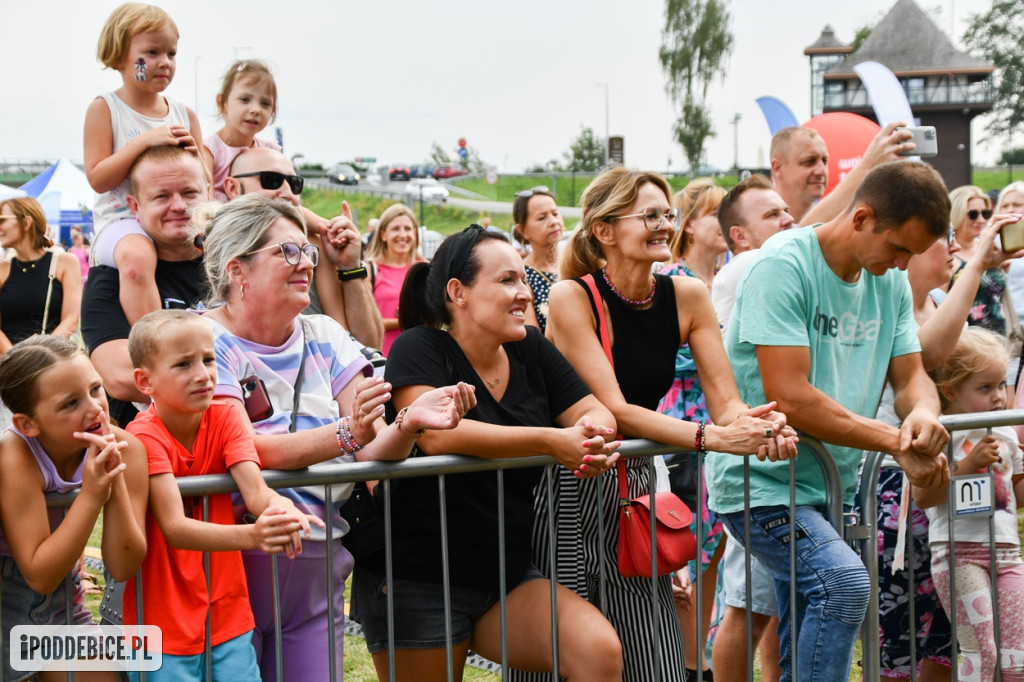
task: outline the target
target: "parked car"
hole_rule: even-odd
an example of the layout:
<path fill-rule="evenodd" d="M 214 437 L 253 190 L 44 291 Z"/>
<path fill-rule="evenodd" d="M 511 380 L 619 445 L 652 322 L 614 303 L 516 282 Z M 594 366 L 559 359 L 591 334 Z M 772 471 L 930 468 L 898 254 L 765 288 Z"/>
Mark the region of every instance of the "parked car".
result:
<path fill-rule="evenodd" d="M 330 182 L 351 185 L 356 185 L 362 176 L 349 164 L 339 163 L 330 167 L 326 174 L 326 176 Z"/>
<path fill-rule="evenodd" d="M 436 168 L 433 175 L 435 179 L 449 178 L 466 175 L 467 171 L 454 164 L 448 163 L 443 163 Z"/>
<path fill-rule="evenodd" d="M 414 179 L 432 177 L 435 169 L 434 165 L 428 164 L 415 164 L 410 167 L 410 177 Z"/>
<path fill-rule="evenodd" d="M 416 201 L 421 199 L 425 202 L 430 203 L 439 202 L 446 202 L 449 196 L 449 190 L 433 178 L 420 178 L 411 180 L 406 187 L 406 194 L 409 200 Z"/>
<path fill-rule="evenodd" d="M 410 166 L 403 164 L 394 164 L 389 167 L 389 180 L 396 180 L 400 179 L 404 180 L 410 180 Z"/>

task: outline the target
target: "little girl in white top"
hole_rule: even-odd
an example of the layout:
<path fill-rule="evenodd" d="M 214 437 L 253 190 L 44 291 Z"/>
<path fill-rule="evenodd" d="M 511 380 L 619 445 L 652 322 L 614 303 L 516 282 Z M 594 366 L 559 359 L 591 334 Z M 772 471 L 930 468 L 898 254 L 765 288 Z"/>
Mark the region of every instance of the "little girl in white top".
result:
<path fill-rule="evenodd" d="M 135 198 L 129 195 L 128 175 L 137 157 L 151 146 L 177 145 L 199 154 L 197 141 L 202 139 L 200 126 L 195 113 L 183 104 L 163 95 L 175 75 L 178 30 L 170 16 L 159 7 L 128 2 L 114 10 L 103 27 L 98 43 L 97 56 L 104 66 L 117 70 L 122 78 L 121 88 L 94 99 L 86 113 L 84 141 L 85 170 L 92 188 L 99 194 L 93 212 L 96 229 L 91 251 L 93 264 L 116 267 L 119 271 L 121 305 L 129 322 L 133 323 L 146 313 L 160 308 L 160 299 L 155 283 L 156 251 L 152 241 L 134 217 Z"/>
<path fill-rule="evenodd" d="M 951 445 L 954 463 L 952 485 L 957 492 L 964 486 L 977 486 L 958 477 L 991 473 L 991 497 L 994 519 L 995 557 L 989 548 L 989 517 L 981 514 L 965 514 L 955 518 L 954 536 L 956 632 L 962 655 L 958 678 L 965 682 L 994 680 L 997 657 L 992 603 L 993 593 L 998 595 L 1002 679 L 1024 680 L 1024 562 L 1021 558 L 1016 511 L 1024 497 L 1024 467 L 1016 433 L 1012 427 L 994 427 L 989 434 L 985 429 L 952 432 Z M 1006 406 L 1006 370 L 1008 354 L 1004 338 L 980 327 L 965 328 L 951 357 L 935 374 L 944 414 L 973 413 L 1004 410 Z M 914 500 L 928 514 L 933 578 L 940 600 L 948 614 L 951 610 L 950 585 L 950 552 L 947 489 L 913 488 Z M 996 568 L 996 586 L 991 585 L 990 568 L 994 560 Z"/>
<path fill-rule="evenodd" d="M 224 181 L 238 155 L 251 148 L 268 147 L 280 151 L 281 147 L 277 143 L 256 137 L 276 116 L 277 89 L 274 78 L 266 64 L 256 60 L 240 60 L 232 63 L 224 76 L 221 89 L 216 98 L 217 107 L 224 121 L 224 126 L 215 133 L 207 135 L 203 140 L 205 151 L 212 159 L 212 169 L 214 193 L 217 200 L 223 202 L 228 200 L 224 190 Z"/>

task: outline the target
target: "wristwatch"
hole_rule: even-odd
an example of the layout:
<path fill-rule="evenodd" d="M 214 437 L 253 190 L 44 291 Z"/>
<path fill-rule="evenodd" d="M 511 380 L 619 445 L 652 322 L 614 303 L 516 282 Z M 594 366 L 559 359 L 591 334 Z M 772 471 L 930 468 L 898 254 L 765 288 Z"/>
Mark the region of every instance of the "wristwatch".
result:
<path fill-rule="evenodd" d="M 356 279 L 362 279 L 367 278 L 368 274 L 365 262 L 360 261 L 359 265 L 353 268 L 344 270 L 339 268 L 336 272 L 339 281 L 344 282 Z"/>

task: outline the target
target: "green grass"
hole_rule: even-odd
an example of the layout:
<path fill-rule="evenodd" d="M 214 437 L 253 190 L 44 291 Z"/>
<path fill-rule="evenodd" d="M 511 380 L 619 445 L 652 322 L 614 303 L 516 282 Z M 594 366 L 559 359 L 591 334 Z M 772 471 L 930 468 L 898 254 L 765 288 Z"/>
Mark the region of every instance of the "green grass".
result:
<path fill-rule="evenodd" d="M 987 192 L 992 189 L 996 189 L 1000 190 L 1011 182 L 1009 174 L 1006 170 L 996 170 L 994 171 L 974 171 L 972 174 L 972 183 Z M 1024 167 L 1020 167 L 1014 166 L 1012 181 L 1024 180 Z"/>
<path fill-rule="evenodd" d="M 335 216 L 341 213 L 341 201 L 347 201 L 360 228 L 364 231 L 368 220 L 381 214 L 385 209 L 393 204 L 402 202 L 395 199 L 373 196 L 367 194 L 349 193 L 337 190 L 312 189 L 303 193 L 303 206 L 322 216 Z M 457 207 L 434 204 L 429 204 L 423 208 L 423 225 L 444 235 L 456 232 L 479 220 L 483 216 L 481 212 Z M 495 224 L 500 225 L 511 220 L 511 214 L 490 214 Z M 420 208 L 418 204 L 412 207 L 419 220 Z"/>

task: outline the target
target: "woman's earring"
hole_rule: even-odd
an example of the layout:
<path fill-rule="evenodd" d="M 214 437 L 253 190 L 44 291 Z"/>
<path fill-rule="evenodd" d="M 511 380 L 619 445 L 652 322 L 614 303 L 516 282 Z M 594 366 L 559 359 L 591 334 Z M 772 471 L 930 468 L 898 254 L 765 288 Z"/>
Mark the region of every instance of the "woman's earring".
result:
<path fill-rule="evenodd" d="M 243 282 L 240 287 L 241 295 L 241 300 L 245 301 L 244 300 L 244 294 L 245 286 L 244 282 Z"/>

